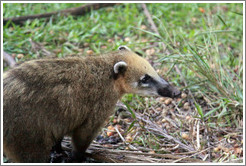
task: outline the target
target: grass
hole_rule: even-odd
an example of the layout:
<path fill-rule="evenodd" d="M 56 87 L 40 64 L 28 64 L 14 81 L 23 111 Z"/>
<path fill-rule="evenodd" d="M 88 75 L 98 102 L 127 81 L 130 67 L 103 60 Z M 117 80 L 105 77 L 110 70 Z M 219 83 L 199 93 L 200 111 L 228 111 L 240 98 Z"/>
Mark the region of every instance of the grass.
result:
<path fill-rule="evenodd" d="M 160 34 L 156 35 L 150 29 L 140 4 L 123 4 L 99 10 L 93 11 L 83 16 L 74 17 L 72 16 L 53 16 L 47 21 L 43 19 L 37 19 L 32 21 L 28 21 L 22 26 L 16 25 L 9 23 L 3 26 L 3 47 L 5 51 L 15 56 L 16 61 L 23 61 L 39 57 L 39 51 L 33 49 L 29 39 L 42 44 L 46 49 L 56 53 L 58 57 L 68 56 L 74 54 L 85 56 L 90 49 L 95 53 L 99 53 L 108 52 L 114 50 L 121 45 L 126 45 L 132 49 L 141 53 L 149 60 L 153 63 L 155 68 L 158 69 L 160 74 L 185 91 L 190 91 L 194 106 L 193 112 L 189 113 L 192 117 L 201 119 L 201 123 L 205 125 L 207 129 L 216 132 L 221 128 L 228 127 L 238 129 L 242 128 L 243 106 L 243 5 L 238 3 L 228 4 L 218 3 L 210 4 L 183 4 L 147 4 L 148 9 L 151 14 Z M 3 17 L 11 17 L 49 12 L 66 8 L 79 6 L 82 4 L 23 4 L 20 3 L 16 4 L 4 4 L 3 9 Z M 156 99 L 151 97 L 146 104 L 146 98 L 130 94 L 123 97 L 123 101 L 127 106 L 135 121 L 137 119 L 133 111 L 142 112 L 145 110 L 150 110 L 154 107 L 159 107 L 159 103 Z M 142 146 L 147 146 L 158 151 L 162 147 L 157 141 L 162 139 L 151 133 L 144 133 L 139 137 L 134 142 Z M 182 127 L 178 132 L 170 133 L 186 142 L 181 137 L 186 125 L 184 121 L 178 121 L 177 124 Z M 133 121 L 128 128 L 129 133 L 138 122 Z M 163 42 L 166 46 L 171 54 L 166 54 L 161 44 Z M 149 55 L 147 51 L 154 47 L 154 53 Z M 181 76 L 176 70 L 174 65 L 178 66 L 181 72 Z M 23 58 L 17 59 L 17 54 L 24 54 Z M 183 107 L 182 100 L 176 105 Z M 183 84 L 185 79 L 187 85 Z M 158 46 L 153 45 L 158 42 Z M 8 69 L 7 65 L 4 70 Z"/>

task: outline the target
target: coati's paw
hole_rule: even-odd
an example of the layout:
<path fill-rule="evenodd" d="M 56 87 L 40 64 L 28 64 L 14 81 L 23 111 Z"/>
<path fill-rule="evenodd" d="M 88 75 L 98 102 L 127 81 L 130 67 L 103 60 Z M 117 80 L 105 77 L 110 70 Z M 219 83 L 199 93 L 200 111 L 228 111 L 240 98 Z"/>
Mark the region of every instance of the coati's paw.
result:
<path fill-rule="evenodd" d="M 58 153 L 62 153 L 63 151 L 61 144 L 62 140 L 63 139 L 59 139 L 55 145 L 53 146 L 51 151 L 54 152 Z"/>
<path fill-rule="evenodd" d="M 86 161 L 85 153 L 79 152 L 77 152 L 73 151 L 71 155 L 71 162 L 74 163 L 80 163 Z"/>

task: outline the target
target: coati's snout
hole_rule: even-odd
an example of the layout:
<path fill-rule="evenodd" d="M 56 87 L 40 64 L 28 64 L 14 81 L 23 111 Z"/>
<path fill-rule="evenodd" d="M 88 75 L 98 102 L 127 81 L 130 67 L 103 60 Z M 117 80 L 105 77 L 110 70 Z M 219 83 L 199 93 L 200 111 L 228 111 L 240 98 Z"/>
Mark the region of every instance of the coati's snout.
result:
<path fill-rule="evenodd" d="M 181 92 L 175 87 L 171 85 L 166 81 L 160 77 L 158 76 L 156 77 L 150 76 L 147 74 L 146 74 L 141 78 L 140 79 L 138 84 L 139 86 L 140 92 L 145 92 L 145 94 L 166 97 L 174 98 L 180 96 Z"/>
<path fill-rule="evenodd" d="M 171 85 L 167 82 L 165 80 L 161 79 L 161 80 L 157 86 L 157 93 L 161 96 L 165 97 L 169 97 L 173 98 L 178 97 L 181 95 L 181 91 L 180 91 L 175 87 Z"/>

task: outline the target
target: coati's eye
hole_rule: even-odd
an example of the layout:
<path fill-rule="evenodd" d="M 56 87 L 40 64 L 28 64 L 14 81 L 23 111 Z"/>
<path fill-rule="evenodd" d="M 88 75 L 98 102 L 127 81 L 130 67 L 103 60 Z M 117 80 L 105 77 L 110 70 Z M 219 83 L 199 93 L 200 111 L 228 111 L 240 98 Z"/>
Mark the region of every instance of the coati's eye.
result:
<path fill-rule="evenodd" d="M 144 84 L 148 83 L 151 78 L 148 74 L 145 74 L 140 80 L 140 82 Z"/>

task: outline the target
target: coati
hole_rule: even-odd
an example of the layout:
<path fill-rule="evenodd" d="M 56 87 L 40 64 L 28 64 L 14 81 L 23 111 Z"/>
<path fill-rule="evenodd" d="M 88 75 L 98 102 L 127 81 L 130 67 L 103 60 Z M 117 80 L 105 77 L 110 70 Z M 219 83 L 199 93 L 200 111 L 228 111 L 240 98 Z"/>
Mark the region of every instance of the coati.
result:
<path fill-rule="evenodd" d="M 50 151 L 53 146 L 66 135 L 72 136 L 73 154 L 78 157 L 84 153 L 103 125 L 105 120 L 111 115 L 118 100 L 126 93 L 133 93 L 143 95 L 152 95 L 170 97 L 174 97 L 179 95 L 180 91 L 173 87 L 166 81 L 160 77 L 147 61 L 124 46 L 120 46 L 118 51 L 97 56 L 81 57 L 73 57 L 33 60 L 25 62 L 15 68 L 4 73 L 3 82 L 3 145 L 4 155 L 14 162 L 48 162 Z"/>

